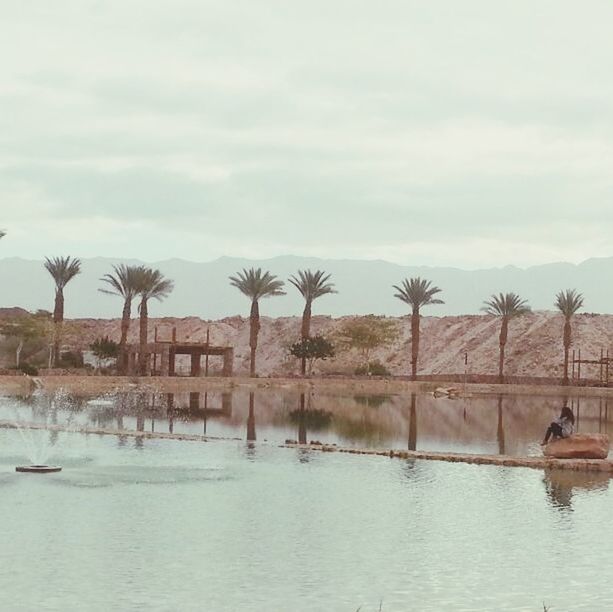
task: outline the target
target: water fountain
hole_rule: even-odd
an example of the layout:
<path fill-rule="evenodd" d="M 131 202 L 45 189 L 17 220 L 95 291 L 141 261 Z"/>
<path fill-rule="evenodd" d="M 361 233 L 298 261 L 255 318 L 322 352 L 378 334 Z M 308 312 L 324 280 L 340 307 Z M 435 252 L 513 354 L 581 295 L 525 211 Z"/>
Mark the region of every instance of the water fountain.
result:
<path fill-rule="evenodd" d="M 53 473 L 62 471 L 62 466 L 41 465 L 26 465 L 22 466 L 17 466 L 15 469 L 16 472 L 27 473 Z"/>
<path fill-rule="evenodd" d="M 21 425 L 19 415 L 16 408 L 14 409 L 15 413 L 15 419 L 12 425 L 19 434 L 21 438 L 31 464 L 15 466 L 15 472 L 26 473 L 36 473 L 41 474 L 56 473 L 61 471 L 63 467 L 56 465 L 51 465 L 47 463 L 52 450 L 51 447 L 55 442 L 50 442 L 50 430 L 52 430 L 48 420 L 50 414 L 55 414 L 57 409 L 56 402 L 60 401 L 63 397 L 63 392 L 60 390 L 51 400 L 50 411 L 47 412 L 44 422 L 40 424 L 40 428 L 29 425 Z M 43 396 L 43 392 L 41 386 L 37 385 L 33 395 L 34 398 L 39 398 Z"/>

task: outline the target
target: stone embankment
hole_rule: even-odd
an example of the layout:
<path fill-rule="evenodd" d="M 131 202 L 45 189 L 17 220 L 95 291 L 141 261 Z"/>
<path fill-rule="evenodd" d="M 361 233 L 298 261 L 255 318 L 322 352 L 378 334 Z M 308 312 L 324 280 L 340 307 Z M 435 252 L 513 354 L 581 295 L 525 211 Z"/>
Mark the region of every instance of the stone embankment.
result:
<path fill-rule="evenodd" d="M 363 455 L 380 456 L 408 460 L 426 460 L 510 467 L 522 467 L 538 469 L 559 469 L 579 471 L 595 471 L 613 474 L 613 460 L 577 459 L 561 459 L 545 457 L 517 457 L 502 455 L 489 455 L 419 451 L 381 450 L 338 447 L 334 445 L 300 444 L 289 440 L 281 447 L 288 448 L 298 448 L 309 449 L 322 452 L 334 452 Z"/>
<path fill-rule="evenodd" d="M 38 386 L 44 390 L 52 392 L 61 389 L 79 395 L 91 395 L 140 389 L 162 392 L 257 390 L 263 389 L 300 392 L 314 392 L 330 394 L 376 394 L 403 395 L 413 393 L 433 393 L 441 387 L 441 382 L 415 381 L 394 378 L 336 377 L 329 376 L 306 378 L 292 377 L 250 378 L 246 376 L 197 378 L 185 377 L 132 377 L 110 376 L 79 376 L 75 375 L 31 377 L 23 375 L 0 376 L 0 393 L 15 395 L 28 395 Z M 482 395 L 526 395 L 544 397 L 613 397 L 613 388 L 561 386 L 557 385 L 497 384 L 470 383 L 459 386 L 458 398 Z"/>

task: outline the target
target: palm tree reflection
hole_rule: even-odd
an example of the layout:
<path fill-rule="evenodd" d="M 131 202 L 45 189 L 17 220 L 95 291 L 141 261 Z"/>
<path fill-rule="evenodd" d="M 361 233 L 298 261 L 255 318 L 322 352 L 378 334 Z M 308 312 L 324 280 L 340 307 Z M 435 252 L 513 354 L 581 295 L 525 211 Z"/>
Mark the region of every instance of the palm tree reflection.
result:
<path fill-rule="evenodd" d="M 255 413 L 254 409 L 255 401 L 254 393 L 250 391 L 249 398 L 249 410 L 247 422 L 247 441 L 250 442 L 256 441 L 256 432 Z"/>
<path fill-rule="evenodd" d="M 417 427 L 416 404 L 416 394 L 412 392 L 411 396 L 411 400 L 409 418 L 409 427 L 408 446 L 408 450 L 415 451 L 417 446 Z"/>
<path fill-rule="evenodd" d="M 500 455 L 505 455 L 505 437 L 503 423 L 503 412 L 502 408 L 503 402 L 503 397 L 499 395 L 498 400 L 498 420 L 497 431 L 498 451 Z"/>

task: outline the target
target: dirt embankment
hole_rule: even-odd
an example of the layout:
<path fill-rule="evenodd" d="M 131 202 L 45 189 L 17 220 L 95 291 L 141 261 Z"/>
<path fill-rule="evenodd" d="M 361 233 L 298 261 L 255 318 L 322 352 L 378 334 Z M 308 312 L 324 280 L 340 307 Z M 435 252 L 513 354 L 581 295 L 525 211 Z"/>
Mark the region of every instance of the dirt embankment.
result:
<path fill-rule="evenodd" d="M 492 316 L 471 316 L 422 317 L 419 368 L 419 374 L 464 374 L 464 354 L 468 352 L 468 372 L 474 374 L 496 374 L 498 366 L 498 338 L 500 321 Z M 562 375 L 562 317 L 550 312 L 538 312 L 511 321 L 506 352 L 506 374 L 513 376 L 558 377 Z M 160 339 L 170 339 L 173 326 L 177 331 L 177 338 L 182 341 L 204 342 L 209 327 L 211 344 L 235 347 L 235 375 L 248 373 L 249 357 L 249 322 L 247 318 L 233 317 L 211 322 L 195 317 L 150 319 L 150 341 L 154 339 L 154 330 L 157 325 Z M 262 317 L 258 350 L 258 371 L 260 375 L 290 375 L 298 372 L 298 361 L 288 356 L 288 346 L 300 337 L 300 318 L 294 317 L 273 319 Z M 582 349 L 582 358 L 598 359 L 601 349 L 613 348 L 613 316 L 582 314 L 575 317 L 573 347 Z M 374 350 L 370 358 L 380 360 L 393 375 L 409 374 L 411 342 L 409 318 L 396 318 L 400 334 L 390 346 Z M 85 348 L 96 338 L 107 335 L 118 340 L 120 331 L 119 320 L 80 319 L 76 321 L 78 331 L 65 339 L 67 345 Z M 355 351 L 342 351 L 333 359 L 317 364 L 315 373 L 351 373 L 363 358 Z M 312 333 L 332 336 L 349 317 L 337 318 L 315 316 L 312 325 Z M 598 366 L 583 366 L 582 375 L 598 378 Z M 132 321 L 129 342 L 138 342 L 138 321 Z M 218 372 L 222 365 L 214 356 L 211 360 L 211 373 Z"/>

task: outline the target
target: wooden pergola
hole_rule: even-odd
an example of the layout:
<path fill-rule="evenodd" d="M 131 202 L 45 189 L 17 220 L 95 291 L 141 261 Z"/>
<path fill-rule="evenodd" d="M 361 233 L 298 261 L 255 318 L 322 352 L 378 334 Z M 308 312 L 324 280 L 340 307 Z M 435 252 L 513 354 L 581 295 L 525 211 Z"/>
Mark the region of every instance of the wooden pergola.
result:
<path fill-rule="evenodd" d="M 234 351 L 233 347 L 221 346 L 214 346 L 209 343 L 209 334 L 207 330 L 207 341 L 203 343 L 198 342 L 176 341 L 176 328 L 173 328 L 171 341 L 159 341 L 156 327 L 154 342 L 146 344 L 146 371 L 145 375 L 176 376 L 176 356 L 181 355 L 191 356 L 190 376 L 195 377 L 202 376 L 203 369 L 202 364 L 202 358 L 205 357 L 204 370 L 204 375 L 209 376 L 209 356 L 221 356 L 223 360 L 222 376 L 231 377 L 233 373 L 233 365 Z M 126 347 L 128 374 L 133 375 L 137 373 L 141 350 L 140 344 L 131 344 Z"/>

